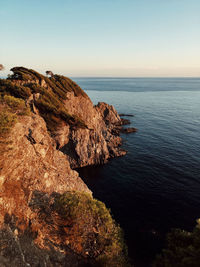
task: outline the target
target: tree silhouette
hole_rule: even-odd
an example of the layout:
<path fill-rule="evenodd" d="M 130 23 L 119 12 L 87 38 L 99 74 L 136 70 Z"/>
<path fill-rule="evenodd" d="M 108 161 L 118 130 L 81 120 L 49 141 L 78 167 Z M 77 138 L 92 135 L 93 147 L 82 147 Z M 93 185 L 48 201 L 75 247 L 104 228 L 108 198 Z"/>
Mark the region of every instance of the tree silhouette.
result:
<path fill-rule="evenodd" d="M 46 71 L 46 75 L 49 76 L 53 77 L 54 75 L 52 71 Z"/>

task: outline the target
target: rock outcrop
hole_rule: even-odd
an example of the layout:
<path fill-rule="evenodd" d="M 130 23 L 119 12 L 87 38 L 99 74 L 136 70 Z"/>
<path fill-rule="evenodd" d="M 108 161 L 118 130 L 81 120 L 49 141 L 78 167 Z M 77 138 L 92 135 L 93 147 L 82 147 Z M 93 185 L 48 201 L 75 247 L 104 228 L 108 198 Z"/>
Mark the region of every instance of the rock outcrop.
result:
<path fill-rule="evenodd" d="M 53 266 L 92 266 L 96 263 L 104 262 L 103 266 L 125 266 L 124 248 L 119 228 L 114 222 L 104 204 L 92 198 L 92 193 L 78 175 L 74 168 L 95 164 L 102 164 L 112 157 L 124 155 L 126 152 L 120 148 L 122 142 L 119 133 L 123 123 L 113 106 L 103 103 L 94 106 L 89 98 L 81 88 L 72 81 L 66 77 L 52 74 L 50 78 L 44 76 L 34 71 L 21 67 L 12 68 L 14 73 L 8 80 L 0 80 L 0 228 L 0 260 L 1 266 Z"/>
<path fill-rule="evenodd" d="M 11 134 L 5 139 L 10 143 L 8 151 L 5 151 L 0 160 L 1 175 L 0 176 L 0 208 L 1 212 L 0 217 L 0 223 L 3 222 L 3 218 L 6 213 L 10 214 L 14 211 L 20 216 L 25 213 L 24 208 L 26 207 L 25 203 L 30 201 L 32 194 L 35 190 L 42 191 L 48 193 L 57 192 L 62 193 L 68 190 L 74 190 L 78 191 L 91 192 L 83 182 L 76 171 L 73 171 L 70 167 L 69 163 L 63 153 L 57 150 L 55 142 L 48 134 L 44 120 L 40 116 L 33 114 L 30 116 L 24 116 L 20 118 L 13 128 Z M 26 210 L 27 214 L 31 213 L 31 211 Z M 29 216 L 27 216 L 27 220 L 29 220 Z"/>
<path fill-rule="evenodd" d="M 47 128 L 51 118 L 47 117 L 47 112 L 56 113 L 50 105 L 56 98 L 62 101 L 56 104 L 61 104 L 63 110 L 67 111 L 67 115 L 72 117 L 67 119 L 61 114 L 62 120 L 59 122 L 60 126 L 52 130 L 52 125 L 51 128 L 52 136 L 56 142 L 58 147 L 67 157 L 72 168 L 76 168 L 89 165 L 105 163 L 111 157 L 121 156 L 127 154 L 124 150 L 120 148 L 122 141 L 118 134 L 120 133 L 113 130 L 118 126 L 123 125 L 125 120 L 120 118 L 114 107 L 104 103 L 99 103 L 95 107 L 84 91 L 73 82 L 67 78 L 58 75 L 48 78 L 31 70 L 20 67 L 12 69 L 14 74 L 11 80 L 13 84 L 26 88 L 30 88 L 29 97 L 27 101 L 33 103 L 32 108 L 35 112 L 35 107 L 38 107 L 38 113 L 44 118 L 47 123 Z M 36 93 L 41 95 L 38 98 L 32 96 L 37 94 Z M 55 115 L 53 119 L 58 119 L 58 114 L 53 114 Z"/>
<path fill-rule="evenodd" d="M 58 134 L 55 138 L 60 146 L 60 150 L 65 154 L 66 154 L 72 168 L 82 167 L 88 165 L 101 164 L 106 163 L 108 159 L 112 157 L 121 156 L 126 154 L 126 152 L 120 148 L 122 141 L 119 134 L 113 134 L 113 130 L 115 129 L 117 125 L 121 124 L 121 120 L 114 107 L 109 105 L 105 103 L 99 103 L 95 107 L 89 99 L 84 99 L 83 97 L 79 97 L 79 99 L 71 95 L 68 101 L 66 101 L 65 105 L 67 109 L 70 113 L 79 117 L 84 121 L 87 126 L 87 128 L 70 129 L 68 137 L 68 143 L 64 144 L 61 143 L 59 138 L 64 141 L 65 137 L 66 131 L 67 126 L 62 128 L 63 134 L 60 130 L 58 139 Z"/>

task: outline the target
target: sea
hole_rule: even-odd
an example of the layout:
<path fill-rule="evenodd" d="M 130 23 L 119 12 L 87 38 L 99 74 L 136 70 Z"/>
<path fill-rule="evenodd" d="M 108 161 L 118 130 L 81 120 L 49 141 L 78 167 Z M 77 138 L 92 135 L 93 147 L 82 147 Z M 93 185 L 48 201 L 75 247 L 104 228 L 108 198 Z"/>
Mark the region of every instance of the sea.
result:
<path fill-rule="evenodd" d="M 94 197 L 104 202 L 111 211 L 113 216 L 123 229 L 129 251 L 129 255 L 133 262 L 135 267 L 147 267 L 151 265 L 155 256 L 166 244 L 166 234 L 173 228 L 179 228 L 191 231 L 196 224 L 196 219 L 200 217 L 200 78 L 73 78 L 86 92 L 95 104 L 99 102 L 104 102 L 114 105 L 118 113 L 131 114 L 135 116 L 126 118 L 132 122 L 130 126 L 138 129 L 137 133 L 127 134 L 121 134 L 123 141 L 123 148 L 128 151 L 126 156 L 112 159 L 105 165 L 86 167 L 78 170 L 84 181 L 93 192 Z"/>

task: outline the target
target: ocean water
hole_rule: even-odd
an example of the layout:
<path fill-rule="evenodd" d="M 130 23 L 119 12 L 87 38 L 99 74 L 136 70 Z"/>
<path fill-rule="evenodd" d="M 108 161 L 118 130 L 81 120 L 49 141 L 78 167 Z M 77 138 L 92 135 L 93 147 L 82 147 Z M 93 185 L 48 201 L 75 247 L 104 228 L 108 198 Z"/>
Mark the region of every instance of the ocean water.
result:
<path fill-rule="evenodd" d="M 139 132 L 132 134 L 122 134 L 123 146 L 128 152 L 126 156 L 113 159 L 107 164 L 100 166 L 87 167 L 79 170 L 81 176 L 97 198 L 105 202 L 112 212 L 114 217 L 124 230 L 129 250 L 129 254 L 136 266 L 150 266 L 152 260 L 164 245 L 166 233 L 172 228 L 182 228 L 190 231 L 196 224 L 196 219 L 200 217 L 200 78 L 93 78 L 73 78 L 77 83 L 84 89 L 95 104 L 100 101 L 114 105 L 119 113 L 134 114 L 134 117 L 128 117 L 131 121 L 131 126 L 136 127 Z"/>

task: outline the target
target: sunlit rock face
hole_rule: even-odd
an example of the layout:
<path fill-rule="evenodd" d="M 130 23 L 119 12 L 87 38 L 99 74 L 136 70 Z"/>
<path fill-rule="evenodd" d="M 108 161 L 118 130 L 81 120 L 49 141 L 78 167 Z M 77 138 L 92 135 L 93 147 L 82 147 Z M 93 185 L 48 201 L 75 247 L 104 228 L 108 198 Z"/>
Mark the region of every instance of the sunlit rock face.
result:
<path fill-rule="evenodd" d="M 53 137 L 57 144 L 57 146 L 67 157 L 72 168 L 82 167 L 89 165 L 105 163 L 109 158 L 124 155 L 126 152 L 120 148 L 121 143 L 121 139 L 119 136 L 119 131 L 115 131 L 114 129 L 122 124 L 119 116 L 114 107 L 104 103 L 100 103 L 95 106 L 85 92 L 76 84 L 68 78 L 57 75 L 53 75 L 49 78 L 42 75 L 32 70 L 29 70 L 22 67 L 16 67 L 12 69 L 14 73 L 10 80 L 16 85 L 30 89 L 29 102 L 33 103 L 32 109 L 43 117 L 47 123 L 47 127 L 51 132 Z M 52 115 L 51 117 L 46 114 L 50 111 Z M 51 125 L 50 121 L 54 121 L 54 124 Z"/>
<path fill-rule="evenodd" d="M 87 128 L 70 129 L 69 133 L 67 143 L 61 145 L 60 150 L 67 155 L 69 161 L 72 167 L 72 168 L 81 167 L 89 165 L 100 164 L 107 162 L 108 158 L 124 155 L 126 152 L 120 148 L 121 144 L 121 139 L 118 134 L 114 134 L 114 129 L 118 126 L 116 125 L 121 125 L 121 119 L 116 111 L 113 106 L 103 103 L 98 103 L 98 105 L 94 106 L 89 98 L 85 98 L 81 96 L 77 97 L 71 95 L 65 103 L 66 108 L 70 113 L 75 115 L 79 117 L 84 121 L 87 126 Z M 59 133 L 59 138 L 62 140 L 66 139 L 64 138 L 67 126 L 62 128 Z"/>
<path fill-rule="evenodd" d="M 12 68 L 14 74 L 6 80 L 0 79 L 0 266 L 38 266 L 37 264 L 42 262 L 43 266 L 83 266 L 88 263 L 90 258 L 94 258 L 104 253 L 104 245 L 97 242 L 99 233 L 98 227 L 106 222 L 108 229 L 102 227 L 109 236 L 112 246 L 112 234 L 116 237 L 116 228 L 113 221 L 105 207 L 92 198 L 92 193 L 73 168 L 105 163 L 109 158 L 126 154 L 120 147 L 121 143 L 119 132 L 122 122 L 114 107 L 104 103 L 94 106 L 89 98 L 81 88 L 65 76 L 53 75 L 49 78 L 34 71 L 21 67 Z M 79 221 L 82 215 L 75 218 L 67 216 L 55 208 L 56 198 L 66 192 L 72 192 L 72 201 L 76 195 L 75 208 L 80 195 L 87 203 L 91 203 L 88 207 L 92 212 L 87 222 L 87 214 L 82 218 L 88 230 L 80 232 L 81 223 Z M 122 251 L 119 239 L 115 240 L 119 250 L 117 254 Z M 102 236 L 101 240 L 106 243 L 106 237 Z M 107 216 L 100 217 L 103 210 Z"/>
<path fill-rule="evenodd" d="M 30 116 L 24 116 L 20 118 L 13 128 L 7 140 L 10 143 L 9 150 L 4 153 L 1 158 L 1 168 L 0 183 L 1 187 L 0 196 L 0 208 L 1 212 L 0 216 L 4 216 L 7 213 L 11 213 L 14 211 L 18 213 L 25 214 L 24 208 L 28 210 L 28 206 L 24 205 L 31 197 L 34 190 L 44 191 L 48 193 L 57 192 L 62 193 L 68 190 L 73 190 L 90 192 L 87 187 L 78 175 L 79 174 L 71 169 L 68 161 L 63 153 L 57 150 L 55 141 L 49 136 L 45 122 L 39 115 L 33 114 Z"/>

